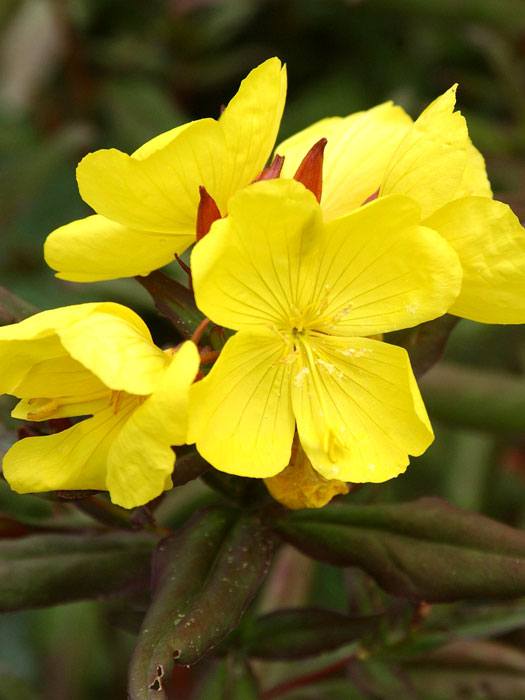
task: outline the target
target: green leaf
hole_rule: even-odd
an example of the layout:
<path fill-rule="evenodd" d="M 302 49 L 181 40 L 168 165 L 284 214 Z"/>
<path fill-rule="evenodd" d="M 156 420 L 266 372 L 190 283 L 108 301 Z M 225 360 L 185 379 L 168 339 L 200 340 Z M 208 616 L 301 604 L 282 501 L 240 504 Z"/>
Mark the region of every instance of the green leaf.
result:
<path fill-rule="evenodd" d="M 525 596 L 525 533 L 499 523 L 484 516 L 458 509 L 437 498 L 424 498 L 412 502 L 389 505 L 352 505 L 331 506 L 315 511 L 299 511 L 278 522 L 275 527 L 284 538 L 312 557 L 343 566 L 358 566 L 374 577 L 383 588 L 390 593 L 416 601 L 443 602 L 464 599 L 488 598 L 501 599 Z"/>
<path fill-rule="evenodd" d="M 351 617 L 332 611 L 313 608 L 299 608 L 273 612 L 253 620 L 242 633 L 240 642 L 245 653 L 251 657 L 275 660 L 299 659 L 337 648 L 374 634 L 377 630 L 381 616 L 371 616 Z"/>
<path fill-rule="evenodd" d="M 494 642 L 478 641 L 476 642 L 457 642 L 425 656 L 421 656 L 403 667 L 420 697 L 430 700 L 461 700 L 465 698 L 484 700 L 522 700 L 525 696 L 525 654 L 520 650 Z"/>
<path fill-rule="evenodd" d="M 151 552 L 155 541 L 153 537 L 140 534 L 121 534 L 81 535 L 65 535 L 49 534 L 33 535 L 23 538 L 0 541 L 0 611 L 11 611 L 44 606 L 108 595 L 123 590 L 138 578 L 147 574 Z"/>
<path fill-rule="evenodd" d="M 166 695 L 163 678 L 168 676 L 174 662 L 187 665 L 195 663 L 225 638 L 238 624 L 245 609 L 256 593 L 269 567 L 273 542 L 257 515 L 236 513 L 227 510 L 210 508 L 194 517 L 186 526 L 159 546 L 156 564 L 158 580 L 152 604 L 146 616 L 131 663 L 129 690 L 131 700 L 164 699 Z"/>
<path fill-rule="evenodd" d="M 391 333 L 386 336 L 387 341 L 405 348 L 409 355 L 412 367 L 416 377 L 422 376 L 441 358 L 450 335 L 460 319 L 454 316 L 447 314 L 439 318 L 419 325 L 414 328 Z"/>

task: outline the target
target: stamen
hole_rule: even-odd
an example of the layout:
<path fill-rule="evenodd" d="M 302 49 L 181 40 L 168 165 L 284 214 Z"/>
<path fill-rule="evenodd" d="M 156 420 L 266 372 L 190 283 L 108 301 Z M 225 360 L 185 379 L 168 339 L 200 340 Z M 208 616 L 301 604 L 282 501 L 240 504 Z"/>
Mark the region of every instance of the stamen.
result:
<path fill-rule="evenodd" d="M 314 144 L 303 159 L 294 176 L 294 179 L 300 182 L 315 195 L 318 202 L 320 202 L 322 194 L 322 186 L 323 166 L 324 152 L 327 142 L 327 138 L 323 138 Z"/>
<path fill-rule="evenodd" d="M 38 420 L 46 418 L 52 415 L 57 411 L 60 406 L 59 400 L 54 399 L 50 399 L 43 404 L 36 411 L 27 413 L 28 420 Z M 31 399 L 29 402 L 30 404 L 39 399 Z"/>
<path fill-rule="evenodd" d="M 284 163 L 285 157 L 280 155 L 276 154 L 271 164 L 267 167 L 262 170 L 260 174 L 254 182 L 279 178 Z"/>
<path fill-rule="evenodd" d="M 111 396 L 110 403 L 113 409 L 113 413 L 116 415 L 118 413 L 122 399 L 123 395 L 123 391 L 119 390 L 117 391 L 112 391 Z"/>
<path fill-rule="evenodd" d="M 217 220 L 221 218 L 221 214 L 215 201 L 211 195 L 207 191 L 203 185 L 199 186 L 200 199 L 197 212 L 196 227 L 196 237 L 197 241 L 201 240 L 209 231 L 213 223 Z"/>

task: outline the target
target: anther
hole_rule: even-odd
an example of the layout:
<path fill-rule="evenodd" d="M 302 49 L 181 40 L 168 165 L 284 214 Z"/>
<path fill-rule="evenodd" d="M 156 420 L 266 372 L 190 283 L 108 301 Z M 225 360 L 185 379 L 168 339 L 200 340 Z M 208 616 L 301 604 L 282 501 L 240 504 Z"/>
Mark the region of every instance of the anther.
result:
<path fill-rule="evenodd" d="M 196 227 L 196 237 L 197 241 L 203 238 L 209 231 L 213 223 L 217 220 L 221 218 L 221 214 L 215 201 L 211 195 L 207 191 L 204 186 L 200 185 L 199 188 L 200 199 L 197 212 Z"/>
<path fill-rule="evenodd" d="M 314 144 L 303 159 L 294 176 L 294 179 L 300 182 L 315 195 L 318 202 L 320 202 L 322 194 L 323 163 L 324 157 L 324 152 L 327 142 L 327 138 L 323 138 Z"/>

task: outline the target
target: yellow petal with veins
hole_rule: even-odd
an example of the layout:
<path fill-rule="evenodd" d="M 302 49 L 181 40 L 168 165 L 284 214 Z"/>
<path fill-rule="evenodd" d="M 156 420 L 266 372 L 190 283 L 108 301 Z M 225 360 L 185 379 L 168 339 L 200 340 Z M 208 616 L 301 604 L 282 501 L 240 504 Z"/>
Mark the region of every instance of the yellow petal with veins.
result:
<path fill-rule="evenodd" d="M 316 284 L 312 292 L 312 300 L 326 298 L 324 308 L 315 325 L 316 330 L 327 334 L 356 336 L 370 336 L 410 327 L 445 314 L 458 296 L 463 272 L 456 253 L 434 230 L 420 225 L 419 208 L 415 202 L 405 197 L 390 196 L 376 200 L 346 216 L 326 224 L 319 241 L 318 269 L 315 274 Z"/>
<path fill-rule="evenodd" d="M 195 246 L 191 259 L 196 300 L 200 309 L 217 323 L 234 329 L 289 325 L 290 318 L 297 313 L 298 298 L 302 293 L 299 282 L 301 268 L 308 264 L 309 256 L 314 254 L 313 245 L 321 223 L 321 212 L 313 194 L 298 182 L 287 180 L 269 180 L 252 185 L 238 193 L 230 202 L 230 214 L 227 219 L 216 222 L 208 235 Z"/>
<path fill-rule="evenodd" d="M 330 220 L 344 215 L 363 204 L 365 200 L 379 189 L 387 166 L 396 148 L 413 122 L 402 108 L 389 102 L 366 111 L 350 115 L 344 118 L 335 117 L 322 120 L 295 135 L 277 147 L 276 152 L 285 156 L 282 177 L 292 177 L 301 161 L 313 144 L 324 136 L 328 141 L 324 153 L 322 207 L 325 220 Z"/>
<path fill-rule="evenodd" d="M 267 163 L 273 149 L 279 128 L 286 98 L 287 82 L 286 67 L 276 58 L 270 58 L 254 69 L 249 74 L 242 82 L 237 93 L 228 104 L 220 117 L 219 122 L 225 137 L 228 156 L 228 177 L 224 179 L 228 197 L 255 179 Z"/>
<path fill-rule="evenodd" d="M 70 326 L 56 330 L 66 351 L 102 381 L 104 385 L 115 391 L 124 391 L 132 394 L 147 395 L 155 390 L 162 379 L 168 360 L 167 355 L 154 345 L 147 328 L 139 330 L 136 324 L 126 319 L 105 313 L 95 313 Z"/>
<path fill-rule="evenodd" d="M 422 113 L 409 130 L 393 154 L 382 181 L 380 194 L 385 195 L 394 193 L 409 196 L 416 200 L 421 206 L 423 217 L 427 217 L 446 203 L 456 198 L 464 185 L 465 172 L 472 155 L 471 144 L 465 119 L 459 112 L 454 112 L 456 85 L 431 103 Z"/>
<path fill-rule="evenodd" d="M 96 212 L 124 226 L 143 231 L 186 236 L 194 235 L 196 215 L 199 198 L 199 185 L 203 185 L 220 206 L 225 204 L 224 183 L 227 175 L 221 166 L 227 159 L 225 139 L 218 123 L 212 119 L 201 119 L 190 124 L 163 147 L 142 158 L 130 156 L 115 149 L 103 149 L 87 155 L 80 163 L 77 169 L 77 178 L 81 196 Z M 210 162 L 217 165 L 210 167 Z"/>
<path fill-rule="evenodd" d="M 173 261 L 176 254 L 182 253 L 194 241 L 194 236 L 148 233 L 120 225 L 102 216 L 94 215 L 70 223 L 57 229 L 47 237 L 44 247 L 44 254 L 47 264 L 57 272 L 56 277 L 77 282 L 89 282 L 148 274 L 152 271 L 162 267 Z"/>
<path fill-rule="evenodd" d="M 314 468 L 325 478 L 353 482 L 383 482 L 406 470 L 410 455 L 419 455 L 432 443 L 433 434 L 414 379 L 406 351 L 402 348 L 366 338 L 350 338 L 321 337 L 307 340 L 302 366 L 298 371 L 292 384 L 292 400 L 300 441 Z"/>
<path fill-rule="evenodd" d="M 186 443 L 189 390 L 199 368 L 199 356 L 196 346 L 191 342 L 186 342 L 175 353 L 158 389 L 134 411 L 116 437 L 109 451 L 108 460 L 107 486 L 113 502 L 127 508 L 138 506 L 151 500 L 169 487 L 175 456 L 171 446 Z"/>
<path fill-rule="evenodd" d="M 195 248 L 192 255 L 194 288 L 198 307 L 215 322 L 233 329 L 273 327 L 281 329 L 313 329 L 320 332 L 349 335 L 372 335 L 413 326 L 446 313 L 459 293 L 462 272 L 455 251 L 435 232 L 420 225 L 420 211 L 416 203 L 406 197 L 390 196 L 370 203 L 346 216 L 322 225 L 320 208 L 313 195 L 300 184 L 290 180 L 274 180 L 255 184 L 239 193 L 231 200 L 229 219 L 214 224 L 210 232 Z"/>
<path fill-rule="evenodd" d="M 208 375 L 193 385 L 190 394 L 190 421 L 188 442 L 194 442 L 203 457 L 219 470 L 242 476 L 265 477 L 278 473 L 289 463 L 294 429 L 289 383 L 291 370 L 285 354 L 286 350 L 281 338 L 274 332 L 253 333 L 243 330 L 228 340 L 217 361 Z"/>
<path fill-rule="evenodd" d="M 3 473 L 11 488 L 19 493 L 41 492 L 66 489 L 106 489 L 106 472 L 108 452 L 116 434 L 125 422 L 136 404 L 131 401 L 116 415 L 110 406 L 95 416 L 82 421 L 64 431 L 50 435 L 26 438 L 15 443 L 7 452 L 3 461 Z"/>
<path fill-rule="evenodd" d="M 451 313 L 480 322 L 517 324 L 525 322 L 525 231 L 518 219 L 507 205 L 489 198 L 477 197 L 466 197 L 450 203 L 443 207 L 427 220 L 426 224 L 440 233 L 457 252 L 463 268 L 463 281 L 459 297 L 451 308 Z"/>

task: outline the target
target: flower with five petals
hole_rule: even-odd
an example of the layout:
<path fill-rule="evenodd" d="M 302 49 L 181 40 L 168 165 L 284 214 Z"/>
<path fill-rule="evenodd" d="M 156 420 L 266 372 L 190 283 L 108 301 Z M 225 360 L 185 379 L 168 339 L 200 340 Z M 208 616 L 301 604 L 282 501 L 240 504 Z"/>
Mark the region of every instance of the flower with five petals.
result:
<path fill-rule="evenodd" d="M 420 225 L 420 207 L 410 198 L 392 195 L 370 203 L 341 218 L 323 223 L 321 208 L 313 194 L 294 180 L 272 180 L 248 186 L 231 199 L 228 217 L 214 223 L 209 234 L 194 248 L 191 259 L 197 306 L 217 324 L 235 330 L 209 374 L 191 387 L 188 441 L 195 441 L 199 452 L 217 469 L 243 476 L 270 478 L 288 466 L 295 430 L 312 467 L 325 478 L 356 482 L 381 482 L 404 471 L 410 455 L 422 454 L 434 437 L 405 350 L 369 337 L 418 324 L 444 314 L 457 297 L 461 282 L 461 268 L 455 252 L 436 232 Z"/>
<path fill-rule="evenodd" d="M 0 328 L 0 359 L 2 366 L 1 392 L 21 399 L 11 414 L 16 418 L 32 421 L 85 417 L 61 432 L 24 438 L 13 445 L 3 459 L 3 474 L 12 488 L 21 493 L 68 489 L 108 490 L 113 502 L 128 508 L 144 504 L 171 487 L 171 475 L 175 458 L 171 445 L 186 443 L 188 389 L 198 370 L 199 360 L 196 346 L 188 341 L 175 351 L 163 351 L 154 345 L 147 327 L 135 313 L 123 306 L 112 303 L 88 303 L 41 312 L 19 323 Z"/>

